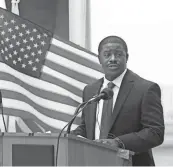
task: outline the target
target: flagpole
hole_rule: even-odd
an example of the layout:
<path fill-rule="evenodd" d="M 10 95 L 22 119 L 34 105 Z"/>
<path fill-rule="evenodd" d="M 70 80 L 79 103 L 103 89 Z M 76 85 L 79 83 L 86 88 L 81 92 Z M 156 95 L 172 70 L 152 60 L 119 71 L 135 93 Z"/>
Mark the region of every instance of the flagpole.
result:
<path fill-rule="evenodd" d="M 5 127 L 3 122 L 3 119 L 2 116 L 0 116 L 0 129 L 1 131 L 5 132 Z M 6 9 L 6 3 L 5 3 L 5 0 L 0 0 L 0 7 Z M 8 122 L 8 116 L 6 115 L 3 116 L 4 118 L 5 123 L 7 125 Z M 0 109 L 1 110 L 0 113 L 2 113 L 2 109 Z M 2 115 L 2 114 L 1 114 Z"/>

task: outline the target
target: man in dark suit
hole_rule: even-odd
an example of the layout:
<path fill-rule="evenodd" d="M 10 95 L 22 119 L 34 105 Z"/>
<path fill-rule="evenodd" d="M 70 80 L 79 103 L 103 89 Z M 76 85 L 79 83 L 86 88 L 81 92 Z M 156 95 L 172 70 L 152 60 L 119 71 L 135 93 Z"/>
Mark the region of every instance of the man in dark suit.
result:
<path fill-rule="evenodd" d="M 87 101 L 97 94 L 110 84 L 113 85 L 112 90 L 114 95 L 111 103 L 102 100 L 98 103 L 94 103 L 87 106 L 83 111 L 81 125 L 75 130 L 72 133 L 76 135 L 80 135 L 89 139 L 94 140 L 117 147 L 121 147 L 136 152 L 132 159 L 132 164 L 139 166 L 155 166 L 151 149 L 163 143 L 164 137 L 164 127 L 163 110 L 161 102 L 161 91 L 159 85 L 150 81 L 144 79 L 139 76 L 128 69 L 127 70 L 128 53 L 128 49 L 124 40 L 116 36 L 110 36 L 103 39 L 100 43 L 98 48 L 100 65 L 101 64 L 105 74 L 104 78 L 98 80 L 94 83 L 88 85 L 84 88 L 83 95 L 83 100 Z M 107 109 L 104 109 L 106 105 Z"/>

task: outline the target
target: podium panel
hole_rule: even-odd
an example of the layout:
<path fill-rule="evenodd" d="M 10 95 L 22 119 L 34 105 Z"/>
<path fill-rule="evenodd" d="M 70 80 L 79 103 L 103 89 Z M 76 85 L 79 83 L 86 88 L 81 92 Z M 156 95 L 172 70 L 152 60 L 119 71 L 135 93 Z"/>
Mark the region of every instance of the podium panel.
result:
<path fill-rule="evenodd" d="M 61 138 L 60 141 L 58 164 L 59 166 L 64 165 L 70 166 L 68 165 L 77 166 L 84 166 L 82 165 L 89 166 L 127 166 L 132 165 L 132 157 L 133 153 L 127 150 L 120 149 L 116 148 L 100 143 L 86 139 L 73 136 L 69 136 L 68 138 Z"/>
<path fill-rule="evenodd" d="M 58 133 L 56 134 L 37 134 L 15 133 L 0 133 L 0 165 L 3 166 L 55 166 L 56 162 L 56 154 Z M 119 149 L 120 148 L 115 148 L 99 143 L 86 139 L 81 138 L 74 136 L 68 135 L 70 136 L 65 136 L 60 138 L 60 139 L 57 163 L 58 166 L 123 166 L 132 165 L 132 157 L 133 153 L 127 150 Z"/>
<path fill-rule="evenodd" d="M 16 144 L 12 145 L 12 166 L 54 166 L 54 146 L 52 145 L 42 145 L 26 144 Z"/>
<path fill-rule="evenodd" d="M 5 133 L 0 136 L 0 165 L 5 166 L 54 166 L 55 164 L 55 151 L 57 140 L 57 134 L 53 136 L 54 135 L 51 136 L 46 134 L 42 134 L 34 136 L 24 133 Z"/>

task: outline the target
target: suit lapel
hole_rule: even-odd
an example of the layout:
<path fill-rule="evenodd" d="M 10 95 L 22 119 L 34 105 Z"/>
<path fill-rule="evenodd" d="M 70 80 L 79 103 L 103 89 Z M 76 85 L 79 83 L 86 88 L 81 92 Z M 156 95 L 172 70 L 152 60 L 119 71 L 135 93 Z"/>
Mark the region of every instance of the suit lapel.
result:
<path fill-rule="evenodd" d="M 91 140 L 94 139 L 95 129 L 96 114 L 97 106 L 98 102 L 97 104 L 96 102 L 91 104 L 88 107 L 88 112 L 87 110 L 88 116 L 88 122 L 87 120 L 89 129 L 88 133 L 91 133 L 88 136 Z M 99 80 L 93 84 L 90 90 L 90 97 L 88 98 L 91 98 L 96 95 L 100 93 L 100 90 L 103 83 L 103 78 Z"/>
<path fill-rule="evenodd" d="M 131 71 L 127 70 L 126 74 L 125 75 L 121 84 L 119 92 L 117 98 L 113 111 L 112 120 L 111 119 L 111 124 L 110 128 L 112 127 L 121 109 L 121 108 L 125 102 L 125 101 L 127 98 L 133 86 L 134 82 L 133 76 Z"/>

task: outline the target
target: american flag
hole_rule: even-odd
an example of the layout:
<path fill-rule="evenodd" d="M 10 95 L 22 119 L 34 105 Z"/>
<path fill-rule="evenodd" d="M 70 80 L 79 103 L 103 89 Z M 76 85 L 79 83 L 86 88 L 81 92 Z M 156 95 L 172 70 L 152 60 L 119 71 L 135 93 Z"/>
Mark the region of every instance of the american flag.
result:
<path fill-rule="evenodd" d="M 3 9 L 0 9 L 0 88 L 2 95 L 3 112 L 7 115 L 14 119 L 7 119 L 7 123 L 8 129 L 14 129 L 11 131 L 17 131 L 29 133 L 32 132 L 43 132 L 47 131 L 56 132 L 63 128 L 72 117 L 76 108 L 82 101 L 82 89 L 88 84 L 103 76 L 103 74 L 96 55 L 70 42 L 64 41 L 41 27 L 29 21 L 7 11 Z M 73 130 L 80 122 L 80 115 L 75 121 L 72 127 Z"/>

